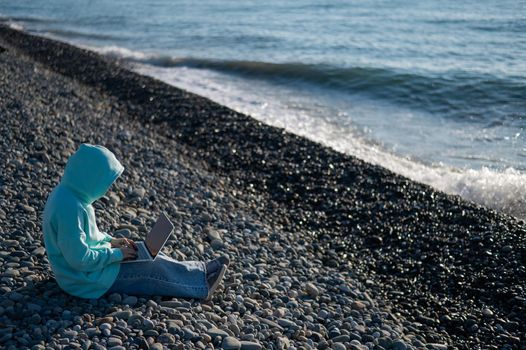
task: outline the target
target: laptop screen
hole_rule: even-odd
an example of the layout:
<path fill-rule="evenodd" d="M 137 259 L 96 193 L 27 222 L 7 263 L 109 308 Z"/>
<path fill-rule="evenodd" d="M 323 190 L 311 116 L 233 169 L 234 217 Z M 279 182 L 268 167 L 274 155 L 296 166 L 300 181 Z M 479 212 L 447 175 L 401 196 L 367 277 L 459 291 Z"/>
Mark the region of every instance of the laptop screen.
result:
<path fill-rule="evenodd" d="M 145 244 L 152 257 L 155 258 L 156 256 L 163 247 L 170 235 L 174 227 L 173 225 L 163 212 L 157 221 L 154 226 L 148 234 L 145 241 Z"/>

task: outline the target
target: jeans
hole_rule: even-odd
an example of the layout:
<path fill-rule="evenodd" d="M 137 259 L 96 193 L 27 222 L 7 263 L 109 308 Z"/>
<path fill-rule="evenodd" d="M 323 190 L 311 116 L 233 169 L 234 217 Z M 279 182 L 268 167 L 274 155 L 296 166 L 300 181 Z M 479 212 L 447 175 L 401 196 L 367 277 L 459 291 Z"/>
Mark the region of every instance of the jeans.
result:
<path fill-rule="evenodd" d="M 204 262 L 194 261 L 178 261 L 171 258 L 160 252 L 154 261 L 144 262 L 127 263 L 121 264 L 119 273 L 115 281 L 106 294 L 116 293 L 124 293 L 129 295 L 160 296 L 167 296 L 202 299 L 207 297 L 209 289 L 206 280 L 206 270 Z"/>

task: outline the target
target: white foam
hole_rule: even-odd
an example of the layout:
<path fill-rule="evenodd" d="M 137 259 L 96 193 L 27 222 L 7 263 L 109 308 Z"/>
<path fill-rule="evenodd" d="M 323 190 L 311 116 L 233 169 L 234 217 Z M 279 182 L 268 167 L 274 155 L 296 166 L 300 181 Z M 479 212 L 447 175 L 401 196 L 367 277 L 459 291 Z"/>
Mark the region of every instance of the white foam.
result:
<path fill-rule="evenodd" d="M 118 46 L 111 46 L 95 47 L 84 45 L 77 45 L 83 48 L 96 51 L 102 54 L 112 57 L 118 58 L 122 58 L 136 60 L 140 61 L 149 59 L 154 56 L 145 52 L 137 51 Z"/>
<path fill-rule="evenodd" d="M 20 24 L 12 21 L 8 21 L 7 23 L 10 28 L 21 31 L 24 30 L 24 27 Z"/>
<path fill-rule="evenodd" d="M 308 94 L 303 96 L 299 92 L 266 85 L 271 83 L 254 82 L 212 71 L 185 67 L 169 68 L 154 67 L 146 64 L 137 64 L 133 67 L 137 72 L 157 78 L 170 84 L 206 97 L 242 113 L 247 114 L 270 125 L 282 127 L 291 132 L 323 144 L 341 152 L 355 156 L 367 162 L 379 165 L 411 179 L 431 186 L 446 193 L 459 195 L 465 199 L 526 220 L 526 174 L 511 168 L 501 171 L 484 168 L 478 170 L 472 169 L 459 169 L 442 165 L 428 165 L 387 151 L 380 145 L 372 142 L 351 126 L 345 127 L 337 126 L 326 119 L 319 117 L 329 113 L 341 113 L 337 110 L 330 111 L 330 107 L 314 103 Z M 115 46 L 96 49 L 102 53 L 137 60 L 147 60 L 151 55 Z"/>

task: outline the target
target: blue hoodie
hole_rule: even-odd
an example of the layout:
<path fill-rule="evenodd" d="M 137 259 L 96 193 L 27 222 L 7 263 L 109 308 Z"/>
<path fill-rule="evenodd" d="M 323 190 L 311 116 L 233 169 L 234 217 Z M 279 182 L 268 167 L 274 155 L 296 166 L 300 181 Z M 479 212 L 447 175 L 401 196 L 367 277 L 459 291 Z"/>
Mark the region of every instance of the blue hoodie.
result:
<path fill-rule="evenodd" d="M 124 169 L 114 155 L 107 149 L 101 146 L 82 144 L 78 150 L 72 155 L 68 161 L 61 181 L 49 196 L 44 210 L 43 221 L 43 229 L 44 241 L 48 258 L 58 284 L 65 292 L 78 297 L 90 299 L 96 299 L 103 295 L 111 286 L 117 277 L 123 257 L 121 250 L 112 248 L 110 242 L 112 237 L 98 230 L 94 210 L 91 204 L 104 195 L 116 179 L 120 176 Z"/>

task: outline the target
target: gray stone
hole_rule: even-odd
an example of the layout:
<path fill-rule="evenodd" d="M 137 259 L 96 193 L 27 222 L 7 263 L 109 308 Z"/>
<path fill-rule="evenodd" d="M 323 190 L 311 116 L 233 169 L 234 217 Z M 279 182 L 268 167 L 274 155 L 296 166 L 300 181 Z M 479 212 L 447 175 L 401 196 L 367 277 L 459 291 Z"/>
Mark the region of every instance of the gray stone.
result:
<path fill-rule="evenodd" d="M 123 304 L 126 304 L 130 306 L 133 306 L 137 304 L 138 300 L 136 296 L 129 296 L 125 298 L 122 301 Z"/>
<path fill-rule="evenodd" d="M 123 310 L 121 311 L 117 311 L 111 314 L 113 316 L 120 319 L 124 320 L 128 320 L 132 315 L 132 311 L 130 310 Z"/>
<path fill-rule="evenodd" d="M 159 335 L 157 338 L 158 341 L 164 344 L 171 344 L 175 343 L 176 340 L 174 335 L 167 333 L 166 333 Z"/>
<path fill-rule="evenodd" d="M 155 327 L 154 323 L 150 320 L 149 319 L 145 319 L 143 322 L 143 329 L 148 330 L 150 330 L 154 328 Z"/>
<path fill-rule="evenodd" d="M 205 332 L 213 338 L 219 336 L 223 338 L 224 338 L 230 335 L 226 332 L 220 329 L 216 328 L 210 328 Z"/>
<path fill-rule="evenodd" d="M 352 309 L 360 311 L 364 309 L 365 309 L 366 305 L 363 303 L 359 301 L 354 301 L 351 305 Z"/>
<path fill-rule="evenodd" d="M 139 336 L 138 338 L 137 336 L 136 342 L 140 349 L 144 349 L 146 350 L 150 349 L 150 345 L 143 336 Z"/>
<path fill-rule="evenodd" d="M 43 257 L 45 254 L 45 248 L 43 247 L 39 247 L 35 249 L 31 252 L 31 255 L 38 257 Z"/>
<path fill-rule="evenodd" d="M 321 309 L 318 314 L 318 317 L 323 319 L 327 319 L 330 315 L 330 314 L 327 310 L 323 309 Z"/>
<path fill-rule="evenodd" d="M 122 298 L 120 294 L 118 293 L 111 293 L 113 294 L 109 295 L 108 299 L 110 302 L 119 303 L 122 301 Z"/>
<path fill-rule="evenodd" d="M 86 335 L 90 338 L 94 336 L 99 333 L 99 330 L 97 328 L 93 327 L 89 328 L 88 327 L 85 331 Z"/>
<path fill-rule="evenodd" d="M 223 241 L 217 239 L 213 239 L 210 244 L 212 248 L 217 250 L 220 249 L 224 248 L 224 244 Z"/>
<path fill-rule="evenodd" d="M 407 346 L 404 341 L 400 340 L 395 340 L 391 345 L 391 349 L 396 350 L 406 350 L 407 348 Z"/>
<path fill-rule="evenodd" d="M 17 270 L 9 268 L 10 269 L 5 270 L 2 276 L 14 278 L 12 277 L 18 277 L 20 274 L 21 273 Z M 11 299 L 11 295 L 20 295 L 20 293 L 14 292 L 9 295 L 9 299 L 14 300 L 16 299 Z"/>
<path fill-rule="evenodd" d="M 132 234 L 131 230 L 127 228 L 123 228 L 118 230 L 112 233 L 114 237 L 127 238 L 131 238 Z"/>
<path fill-rule="evenodd" d="M 484 308 L 482 311 L 482 314 L 486 317 L 491 317 L 493 316 L 493 312 L 488 308 Z"/>
<path fill-rule="evenodd" d="M 40 324 L 41 322 L 41 317 L 38 313 L 34 313 L 29 319 L 28 322 L 31 324 Z"/>
<path fill-rule="evenodd" d="M 111 330 L 112 326 L 111 324 L 107 323 L 103 323 L 99 325 L 99 329 L 101 330 L 105 330 L 106 329 Z"/>
<path fill-rule="evenodd" d="M 244 350 L 261 350 L 262 348 L 262 347 L 259 343 L 248 341 L 241 341 L 241 349 Z"/>
<path fill-rule="evenodd" d="M 319 293 L 319 289 L 312 283 L 307 283 L 305 287 L 307 294 L 313 298 L 314 298 L 318 297 Z"/>
<path fill-rule="evenodd" d="M 20 244 L 20 242 L 16 240 L 12 240 L 6 239 L 8 240 L 3 240 L 4 245 L 7 247 L 18 247 Z M 7 253 L 9 253 L 8 251 Z"/>
<path fill-rule="evenodd" d="M 150 349 L 153 350 L 163 350 L 163 345 L 160 343 L 154 343 L 150 345 Z"/>
<path fill-rule="evenodd" d="M 28 303 L 26 306 L 29 311 L 31 312 L 35 312 L 37 313 L 41 311 L 42 307 L 40 305 L 32 303 Z"/>
<path fill-rule="evenodd" d="M 145 196 L 146 192 L 146 190 L 145 189 L 141 187 L 136 187 L 131 194 L 131 197 L 136 197 L 143 198 Z"/>
<path fill-rule="evenodd" d="M 338 342 L 334 343 L 333 343 L 331 347 L 334 350 L 346 350 L 346 346 L 342 343 Z"/>
<path fill-rule="evenodd" d="M 501 249 L 501 250 L 504 254 L 508 254 L 509 253 L 513 250 L 512 246 L 508 245 L 504 246 Z"/>
<path fill-rule="evenodd" d="M 114 337 L 109 337 L 107 341 L 107 345 L 111 347 L 118 346 L 118 345 L 122 345 L 122 340 L 118 338 Z"/>
<path fill-rule="evenodd" d="M 175 301 L 170 300 L 166 301 L 161 301 L 159 305 L 164 306 L 162 307 L 176 308 L 181 306 L 181 303 L 179 301 Z"/>
<path fill-rule="evenodd" d="M 221 241 L 222 239 L 222 238 L 218 231 L 214 230 L 216 229 L 208 229 L 207 232 L 207 236 L 210 241 L 217 240 Z"/>
<path fill-rule="evenodd" d="M 36 210 L 32 207 L 28 205 L 22 204 L 18 204 L 19 208 L 29 213 L 34 213 L 35 211 Z"/>
<path fill-rule="evenodd" d="M 241 343 L 238 339 L 229 336 L 229 337 L 224 338 L 222 342 L 222 349 L 229 350 L 236 350 L 241 349 Z"/>
<path fill-rule="evenodd" d="M 331 339 L 334 342 L 342 342 L 340 343 L 350 342 L 350 340 L 351 340 L 349 335 L 343 334 L 345 335 L 340 335 L 336 336 Z"/>
<path fill-rule="evenodd" d="M 83 350 L 88 350 L 91 346 L 92 342 L 88 339 L 86 340 L 84 340 L 81 345 Z"/>
<path fill-rule="evenodd" d="M 71 330 L 67 330 L 63 332 L 65 333 L 64 334 L 67 338 L 71 339 L 75 339 L 77 337 L 78 333 L 77 331 Z"/>
<path fill-rule="evenodd" d="M 296 326 L 296 324 L 292 321 L 287 319 L 281 318 L 280 317 L 277 321 L 278 324 L 283 327 L 288 328 Z"/>
<path fill-rule="evenodd" d="M 448 348 L 449 347 L 445 344 L 435 343 L 427 343 L 426 346 L 428 349 L 441 350 L 447 350 Z"/>
<path fill-rule="evenodd" d="M 196 337 L 198 335 L 190 329 L 186 327 L 184 327 L 183 329 L 182 327 L 183 334 L 183 338 L 186 340 L 190 340 Z"/>

